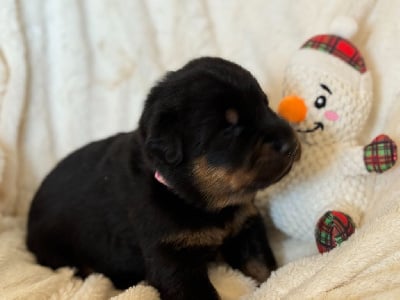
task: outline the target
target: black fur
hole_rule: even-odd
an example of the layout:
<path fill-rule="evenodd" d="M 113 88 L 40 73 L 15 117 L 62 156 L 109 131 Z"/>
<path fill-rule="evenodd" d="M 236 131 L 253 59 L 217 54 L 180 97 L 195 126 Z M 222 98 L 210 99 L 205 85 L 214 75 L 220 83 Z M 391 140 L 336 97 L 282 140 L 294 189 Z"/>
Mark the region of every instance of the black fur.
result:
<path fill-rule="evenodd" d="M 200 58 L 190 62 L 178 71 L 168 73 L 150 92 L 137 131 L 122 133 L 87 145 L 63 159 L 45 179 L 34 197 L 29 215 L 27 245 L 41 264 L 55 268 L 68 265 L 77 267 L 79 275 L 84 276 L 90 271 L 100 272 L 109 277 L 117 288 L 126 288 L 144 279 L 160 291 L 162 299 L 219 299 L 208 278 L 207 263 L 222 255 L 229 264 L 262 281 L 276 265 L 267 241 L 264 226 L 252 203 L 255 192 L 279 180 L 290 168 L 293 161 L 298 154 L 296 137 L 290 127 L 270 110 L 265 95 L 251 74 L 236 64 L 217 58 Z M 154 179 L 156 169 L 167 180 L 168 187 Z M 237 120 L 228 120 L 225 113 L 232 108 L 237 114 Z"/>

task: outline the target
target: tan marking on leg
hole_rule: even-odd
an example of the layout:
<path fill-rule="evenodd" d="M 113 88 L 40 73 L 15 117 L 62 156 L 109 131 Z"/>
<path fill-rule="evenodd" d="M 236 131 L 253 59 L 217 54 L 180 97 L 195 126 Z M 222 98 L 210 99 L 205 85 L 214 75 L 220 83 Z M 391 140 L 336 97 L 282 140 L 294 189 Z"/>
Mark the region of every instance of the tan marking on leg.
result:
<path fill-rule="evenodd" d="M 270 270 L 262 263 L 254 259 L 250 259 L 245 265 L 242 270 L 244 274 L 249 276 L 261 283 L 267 280 L 271 273 L 271 270 Z"/>
<path fill-rule="evenodd" d="M 241 206 L 241 208 L 237 211 L 233 220 L 231 224 L 230 225 L 230 229 L 231 235 L 235 235 L 240 232 L 240 231 L 245 223 L 250 217 L 257 216 L 259 213 L 256 207 L 253 203 L 249 203 Z"/>
<path fill-rule="evenodd" d="M 257 215 L 258 213 L 257 209 L 253 203 L 247 203 L 249 204 L 242 205 L 235 214 L 232 220 L 225 224 L 224 228 L 213 227 L 196 230 L 187 229 L 170 235 L 163 239 L 162 238 L 162 243 L 174 245 L 179 248 L 182 248 L 198 246 L 217 246 L 222 245 L 226 237 L 237 234 L 241 229 L 246 221 L 249 217 Z"/>
<path fill-rule="evenodd" d="M 201 230 L 186 230 L 170 235 L 163 239 L 162 238 L 162 243 L 172 245 L 180 249 L 185 248 L 192 247 L 213 246 L 217 246 L 222 245 L 225 238 L 228 234 L 228 230 L 213 227 Z"/>

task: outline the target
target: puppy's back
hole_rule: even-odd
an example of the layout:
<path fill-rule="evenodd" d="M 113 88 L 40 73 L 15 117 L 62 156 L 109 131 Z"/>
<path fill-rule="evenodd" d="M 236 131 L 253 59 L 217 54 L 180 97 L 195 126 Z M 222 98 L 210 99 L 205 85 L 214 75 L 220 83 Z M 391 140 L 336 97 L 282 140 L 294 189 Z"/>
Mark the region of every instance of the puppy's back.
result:
<path fill-rule="evenodd" d="M 122 212 L 117 211 L 121 206 L 112 203 L 114 193 L 120 189 L 125 191 L 132 188 L 125 178 L 131 178 L 133 167 L 128 163 L 134 155 L 135 133 L 123 133 L 103 140 L 91 143 L 74 152 L 61 161 L 47 176 L 39 188 L 32 201 L 28 222 L 27 246 L 34 253 L 40 263 L 55 268 L 67 265 L 84 267 L 85 262 L 95 259 L 97 253 L 102 256 L 105 248 L 109 247 L 108 238 L 115 233 L 108 232 L 110 223 L 123 223 L 115 216 L 120 216 Z"/>

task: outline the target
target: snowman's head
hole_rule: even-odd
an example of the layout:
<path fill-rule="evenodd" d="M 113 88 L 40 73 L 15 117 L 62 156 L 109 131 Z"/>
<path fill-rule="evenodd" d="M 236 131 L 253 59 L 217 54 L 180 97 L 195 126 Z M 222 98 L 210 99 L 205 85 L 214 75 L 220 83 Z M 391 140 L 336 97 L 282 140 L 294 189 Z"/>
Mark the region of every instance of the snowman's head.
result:
<path fill-rule="evenodd" d="M 278 111 L 280 115 L 292 123 L 303 141 L 310 144 L 333 143 L 355 140 L 365 124 L 371 109 L 372 87 L 370 74 L 366 68 L 364 60 L 357 49 L 350 41 L 337 35 L 318 35 L 308 40 L 294 56 L 287 69 L 284 80 L 284 97 L 279 105 Z"/>

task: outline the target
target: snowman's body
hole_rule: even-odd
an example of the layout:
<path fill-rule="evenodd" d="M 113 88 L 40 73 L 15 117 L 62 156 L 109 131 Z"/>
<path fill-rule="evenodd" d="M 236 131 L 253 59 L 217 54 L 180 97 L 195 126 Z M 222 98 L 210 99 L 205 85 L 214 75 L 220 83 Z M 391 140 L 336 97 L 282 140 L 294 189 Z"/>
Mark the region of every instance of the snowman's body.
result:
<path fill-rule="evenodd" d="M 356 47 L 349 41 L 338 35 L 325 34 L 312 37 L 296 52 L 288 66 L 284 79 L 284 98 L 281 102 L 278 109 L 279 114 L 292 123 L 299 136 L 302 147 L 302 155 L 300 161 L 294 164 L 290 173 L 279 182 L 258 195 L 257 200 L 259 207 L 267 214 L 277 228 L 294 238 L 312 242 L 316 236 L 319 251 L 327 251 L 345 239 L 354 232 L 354 228 L 359 226 L 368 202 L 366 181 L 368 173 L 363 160 L 363 147 L 358 144 L 357 139 L 365 124 L 371 109 L 372 91 L 371 79 L 363 58 Z M 337 218 L 338 222 L 331 222 L 331 217 Z M 316 234 L 316 228 L 323 229 Z M 327 243 L 323 244 L 327 236 Z M 323 245 L 319 244 L 318 238 Z"/>
<path fill-rule="evenodd" d="M 357 173 L 352 176 L 348 156 L 359 148 L 353 143 L 340 144 L 335 143 L 328 145 L 302 145 L 302 159 L 294 165 L 290 173 L 275 185 L 269 188 L 262 194 L 262 198 L 267 199 L 266 206 L 264 206 L 274 225 L 290 236 L 309 241 L 314 240 L 314 231 L 317 220 L 326 210 L 338 209 L 348 213 L 352 210 L 361 210 L 366 204 L 366 187 L 365 183 L 366 177 Z M 354 221 L 358 223 L 357 216 L 353 213 Z"/>
<path fill-rule="evenodd" d="M 336 210 L 351 216 L 355 226 L 359 226 L 367 202 L 365 181 L 368 173 L 363 162 L 363 147 L 357 144 L 357 139 L 367 119 L 370 110 L 372 93 L 369 73 L 365 72 L 361 77 L 358 71 L 349 68 L 345 63 L 338 59 L 310 49 L 305 49 L 294 58 L 286 71 L 284 86 L 284 100 L 291 97 L 294 106 L 301 104 L 299 110 L 303 107 L 305 112 L 301 120 L 293 124 L 295 130 L 297 130 L 302 147 L 301 159 L 293 165 L 292 171 L 279 182 L 258 195 L 258 202 L 261 209 L 272 221 L 274 225 L 289 236 L 308 241 L 314 240 L 315 227 L 318 220 L 325 212 Z M 311 61 L 309 66 L 302 65 L 306 61 Z M 341 68 L 345 68 L 346 72 L 340 72 Z M 331 74 L 325 70 L 332 70 Z"/>
<path fill-rule="evenodd" d="M 368 205 L 367 176 L 371 171 L 382 172 L 393 166 L 397 158 L 395 144 L 386 136 L 380 136 L 364 148 L 357 141 L 370 113 L 372 101 L 372 85 L 370 73 L 367 69 L 363 58 L 356 47 L 348 40 L 338 35 L 323 34 L 312 37 L 295 54 L 287 67 L 284 79 L 284 99 L 280 102 L 278 110 L 279 114 L 293 124 L 294 129 L 298 132 L 302 148 L 301 160 L 294 164 L 290 173 L 279 182 L 257 195 L 257 204 L 268 216 L 277 228 L 294 238 L 311 241 L 315 238 L 320 252 L 328 251 L 348 238 L 360 224 L 364 212 Z M 356 28 L 356 24 L 347 21 L 349 28 Z"/>

